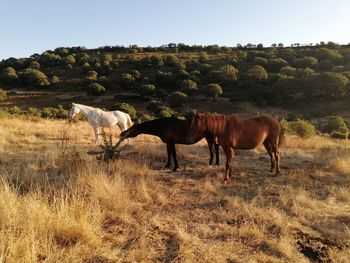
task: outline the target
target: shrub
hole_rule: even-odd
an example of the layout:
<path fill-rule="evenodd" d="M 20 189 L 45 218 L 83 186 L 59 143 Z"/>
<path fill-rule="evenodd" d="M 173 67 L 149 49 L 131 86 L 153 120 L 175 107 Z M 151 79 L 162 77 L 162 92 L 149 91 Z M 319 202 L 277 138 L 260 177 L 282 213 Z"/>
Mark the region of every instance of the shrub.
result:
<path fill-rule="evenodd" d="M 138 118 L 138 122 L 142 122 L 149 121 L 153 119 L 154 119 L 151 115 L 147 114 L 143 114 Z"/>
<path fill-rule="evenodd" d="M 176 92 L 171 93 L 168 97 L 168 103 L 173 107 L 179 107 L 187 101 L 188 97 L 185 93 L 176 91 Z"/>
<path fill-rule="evenodd" d="M 329 133 L 336 131 L 339 131 L 344 128 L 347 129 L 347 126 L 344 120 L 341 116 L 332 116 L 328 121 L 328 123 L 323 127 L 323 131 Z"/>
<path fill-rule="evenodd" d="M 162 109 L 162 105 L 161 102 L 153 100 L 151 100 L 147 105 L 146 109 L 150 112 L 154 114 L 156 114 Z"/>
<path fill-rule="evenodd" d="M 89 63 L 87 62 L 85 62 L 82 66 L 82 71 L 84 72 L 88 72 L 91 68 Z"/>
<path fill-rule="evenodd" d="M 58 108 L 48 107 L 43 108 L 41 112 L 41 117 L 46 118 L 51 118 L 66 119 L 68 116 L 68 111 L 63 108 L 62 105 L 58 105 Z"/>
<path fill-rule="evenodd" d="M 39 71 L 40 67 L 40 63 L 36 61 L 31 61 L 30 65 L 28 66 L 31 68 L 38 69 Z"/>
<path fill-rule="evenodd" d="M 86 76 L 87 81 L 92 82 L 97 80 L 98 73 L 95 71 L 89 71 L 88 74 L 87 78 Z"/>
<path fill-rule="evenodd" d="M 207 96 L 209 97 L 213 97 L 215 98 L 222 94 L 223 94 L 223 92 L 221 86 L 218 84 L 210 83 L 212 84 L 207 85 L 207 86 L 204 91 Z"/>
<path fill-rule="evenodd" d="M 75 57 L 72 55 L 68 55 L 68 56 L 64 58 L 64 62 L 67 64 L 75 64 L 76 62 Z"/>
<path fill-rule="evenodd" d="M 4 100 L 7 96 L 7 92 L 2 89 L 0 89 L 0 102 L 4 101 Z"/>
<path fill-rule="evenodd" d="M 8 113 L 13 114 L 21 114 L 23 113 L 22 109 L 17 106 L 14 106 L 7 109 L 7 111 Z"/>
<path fill-rule="evenodd" d="M 281 122 L 282 127 L 286 130 L 286 132 L 296 135 L 302 138 L 309 138 L 315 135 L 316 134 L 316 130 L 315 126 L 311 123 L 304 120 L 298 119 L 290 122 L 286 121 Z"/>
<path fill-rule="evenodd" d="M 6 84 L 11 84 L 15 83 L 18 79 L 18 77 L 17 73 L 15 69 L 11 67 L 8 67 L 4 69 L 2 76 L 2 78 Z"/>
<path fill-rule="evenodd" d="M 113 110 L 119 110 L 124 112 L 128 114 L 129 114 L 132 120 L 136 120 L 137 118 L 137 113 L 134 107 L 130 105 L 127 103 L 117 103 L 113 106 Z"/>
<path fill-rule="evenodd" d="M 162 109 L 162 111 L 161 109 L 157 115 L 157 117 L 162 118 L 171 117 L 173 113 L 170 109 Z"/>
<path fill-rule="evenodd" d="M 89 85 L 88 84 L 87 95 L 90 96 L 99 96 L 103 94 L 104 92 L 105 94 L 106 89 L 101 85 L 97 83 L 93 83 Z"/>
<path fill-rule="evenodd" d="M 41 113 L 40 109 L 34 107 L 30 107 L 29 109 L 28 107 L 28 111 L 29 115 L 39 117 L 41 117 Z"/>
<path fill-rule="evenodd" d="M 57 76 L 54 76 L 50 77 L 50 83 L 54 85 L 59 83 L 60 81 L 60 80 Z"/>
<path fill-rule="evenodd" d="M 39 86 L 41 87 L 49 85 L 49 81 L 46 75 L 42 72 L 36 69 L 30 68 L 28 68 L 24 70 L 22 74 L 22 77 L 26 84 L 35 86 Z"/>
<path fill-rule="evenodd" d="M 331 133 L 331 137 L 337 139 L 348 139 L 349 131 L 347 128 L 342 128 L 338 131 L 334 131 Z"/>
<path fill-rule="evenodd" d="M 154 95 L 156 88 L 154 85 L 148 84 L 144 84 L 146 85 L 142 85 L 138 90 L 139 93 L 141 97 L 146 98 L 151 96 Z"/>
<path fill-rule="evenodd" d="M 126 88 L 131 87 L 135 80 L 135 79 L 132 75 L 128 73 L 125 73 L 121 75 L 120 83 L 122 87 Z"/>
<path fill-rule="evenodd" d="M 194 81 L 189 79 L 185 79 L 187 80 L 180 81 L 179 85 L 181 90 L 187 94 L 189 95 L 193 95 L 194 94 L 197 89 L 198 91 L 197 83 Z"/>

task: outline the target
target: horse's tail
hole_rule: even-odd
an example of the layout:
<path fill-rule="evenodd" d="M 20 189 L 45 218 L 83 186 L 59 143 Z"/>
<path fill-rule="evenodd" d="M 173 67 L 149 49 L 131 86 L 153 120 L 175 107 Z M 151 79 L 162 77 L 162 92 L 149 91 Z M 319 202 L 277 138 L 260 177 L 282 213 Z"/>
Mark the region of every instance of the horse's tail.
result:
<path fill-rule="evenodd" d="M 133 123 L 129 114 L 126 114 L 127 120 L 127 128 L 130 128 L 133 124 Z"/>
<path fill-rule="evenodd" d="M 281 123 L 281 120 L 277 120 L 279 121 L 280 130 L 279 135 L 279 140 L 278 147 L 282 146 L 285 142 L 285 131 Z"/>

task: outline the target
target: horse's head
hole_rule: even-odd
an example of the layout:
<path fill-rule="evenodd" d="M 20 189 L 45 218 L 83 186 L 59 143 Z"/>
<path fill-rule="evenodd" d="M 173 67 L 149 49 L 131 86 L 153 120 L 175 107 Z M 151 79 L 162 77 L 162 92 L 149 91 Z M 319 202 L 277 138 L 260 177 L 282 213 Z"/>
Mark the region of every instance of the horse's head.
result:
<path fill-rule="evenodd" d="M 72 119 L 80 112 L 80 110 L 76 104 L 74 103 L 72 103 L 72 106 L 69 114 L 69 118 Z"/>
<path fill-rule="evenodd" d="M 187 141 L 195 141 L 198 137 L 203 136 L 203 135 L 206 131 L 205 118 L 204 114 L 200 114 L 196 112 L 193 117 L 192 120 L 190 127 L 187 134 Z"/>
<path fill-rule="evenodd" d="M 138 128 L 138 124 L 134 124 L 132 127 L 124 131 L 120 134 L 120 138 L 122 139 L 131 138 L 138 136 L 140 133 Z"/>

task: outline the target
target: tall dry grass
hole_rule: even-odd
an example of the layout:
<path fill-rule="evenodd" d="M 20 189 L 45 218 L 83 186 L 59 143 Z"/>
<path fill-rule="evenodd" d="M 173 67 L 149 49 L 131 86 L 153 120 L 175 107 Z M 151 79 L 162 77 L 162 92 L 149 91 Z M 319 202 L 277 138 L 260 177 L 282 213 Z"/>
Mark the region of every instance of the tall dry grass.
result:
<path fill-rule="evenodd" d="M 283 151 L 282 161 L 283 175 L 276 177 L 269 173 L 269 158 L 263 151 L 248 151 L 234 157 L 234 177 L 228 185 L 221 185 L 224 167 L 208 167 L 208 150 L 203 142 L 193 146 L 178 146 L 180 171 L 174 174 L 163 169 L 165 158 L 165 146 L 156 138 L 145 136 L 132 140 L 122 153 L 122 159 L 112 163 L 102 163 L 85 153 L 92 148 L 92 131 L 85 122 L 70 124 L 62 121 L 15 119 L 0 119 L 0 178 L 0 262 L 308 262 L 314 260 L 349 262 L 350 218 L 350 187 L 349 166 L 336 164 L 350 157 L 349 144 L 320 137 L 304 140 L 289 136 Z M 221 164 L 225 160 L 221 154 Z"/>

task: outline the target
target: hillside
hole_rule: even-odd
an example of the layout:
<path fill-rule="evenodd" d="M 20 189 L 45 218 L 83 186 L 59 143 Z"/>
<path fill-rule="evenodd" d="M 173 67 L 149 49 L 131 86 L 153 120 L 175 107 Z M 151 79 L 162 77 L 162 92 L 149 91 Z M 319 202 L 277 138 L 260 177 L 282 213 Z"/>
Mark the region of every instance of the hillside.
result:
<path fill-rule="evenodd" d="M 182 44 L 171 44 L 160 47 L 131 47 L 109 46 L 93 49 L 86 49 L 82 47 L 60 48 L 21 59 L 10 58 L 0 62 L 0 87 L 5 90 L 13 90 L 18 92 L 8 92 L 8 99 L 2 103 L 2 107 L 19 106 L 25 109 L 32 107 L 42 107 L 62 105 L 67 109 L 71 101 L 90 104 L 108 109 L 119 107 L 116 103 L 127 103 L 135 108 L 142 119 L 151 118 L 147 115 L 159 117 L 172 115 L 179 116 L 185 115 L 195 109 L 204 111 L 228 113 L 232 112 L 231 108 L 242 102 L 248 102 L 263 109 L 267 107 L 277 107 L 291 112 L 299 117 L 310 119 L 347 112 L 350 90 L 350 47 L 329 42 L 310 46 L 285 47 L 281 45 L 265 48 L 260 45 L 250 45 L 234 47 L 206 46 L 190 46 Z M 40 91 L 39 95 L 28 91 Z"/>
<path fill-rule="evenodd" d="M 350 235 L 348 229 L 350 225 L 350 166 L 350 145 L 348 141 L 337 141 L 318 136 L 306 140 L 288 135 L 287 143 L 282 149 L 282 174 L 276 177 L 269 173 L 269 157 L 262 148 L 255 151 L 239 151 L 233 162 L 233 179 L 226 185 L 222 184 L 224 155 L 219 167 L 208 167 L 208 149 L 203 141 L 191 146 L 178 146 L 180 169 L 175 174 L 163 169 L 166 156 L 166 146 L 153 136 L 140 136 L 124 146 L 120 160 L 107 164 L 98 162 L 94 157 L 87 155 L 86 151 L 97 148 L 92 145 L 92 131 L 86 122 L 69 123 L 57 120 L 31 119 L 27 117 L 0 118 L 0 174 L 0 220 L 1 224 L 0 241 L 1 259 L 6 262 L 310 262 L 348 262 L 350 258 Z"/>

